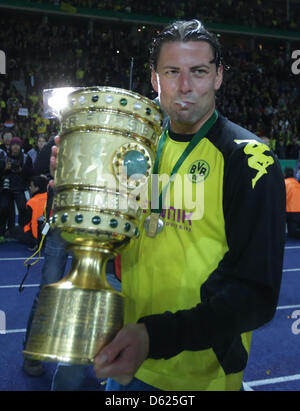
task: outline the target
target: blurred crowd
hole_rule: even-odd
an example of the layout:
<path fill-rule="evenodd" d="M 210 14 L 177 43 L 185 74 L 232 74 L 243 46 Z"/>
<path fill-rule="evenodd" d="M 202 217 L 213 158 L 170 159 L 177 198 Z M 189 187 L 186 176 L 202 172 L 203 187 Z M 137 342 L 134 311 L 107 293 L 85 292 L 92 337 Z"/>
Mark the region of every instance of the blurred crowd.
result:
<path fill-rule="evenodd" d="M 168 17 L 172 19 L 191 18 L 198 18 L 209 22 L 242 25 L 253 27 L 265 27 L 277 29 L 299 30 L 300 10 L 300 5 L 294 1 L 289 0 L 289 8 L 287 5 L 287 0 L 249 0 L 245 1 L 221 0 L 208 0 L 204 1 L 194 0 L 185 1 L 181 0 L 171 2 L 167 0 L 163 0 L 153 3 L 153 0 L 104 0 L 100 1 L 94 0 L 72 0 L 68 1 L 58 0 L 30 0 L 40 3 L 51 3 L 61 7 L 65 11 L 76 12 L 76 8 L 92 8 L 100 10 L 147 15 L 162 17 Z"/>
<path fill-rule="evenodd" d="M 28 191 L 34 172 L 34 163 L 39 150 L 59 131 L 59 121 L 54 118 L 45 118 L 43 108 L 43 90 L 55 87 L 108 85 L 127 89 L 131 86 L 133 90 L 150 98 L 156 98 L 150 83 L 150 67 L 148 61 L 148 47 L 152 38 L 159 30 L 158 26 L 150 26 L 56 17 L 36 14 L 21 14 L 2 10 L 0 20 L 0 49 L 6 53 L 6 75 L 0 75 L 0 241 L 15 221 L 15 203 L 18 210 L 19 222 L 23 226 L 26 219 L 26 203 L 30 195 Z M 270 145 L 280 159 L 295 159 L 299 158 L 300 136 L 300 96 L 299 77 L 291 72 L 291 59 L 284 42 L 230 37 L 219 34 L 223 49 L 226 70 L 223 85 L 217 96 L 217 107 L 221 113 L 260 136 Z M 170 17 L 175 10 L 173 3 L 161 2 L 160 8 L 154 11 L 147 0 L 143 1 L 143 11 L 158 15 L 168 11 Z M 102 1 L 102 6 L 108 9 L 112 6 L 130 4 L 130 11 L 140 12 L 140 2 Z M 191 17 L 196 3 L 192 1 L 181 4 L 177 11 L 184 10 L 188 14 L 175 17 Z M 92 0 L 77 0 L 77 5 L 96 5 Z M 216 2 L 222 8 L 229 4 L 229 0 Z M 203 17 L 195 12 L 194 17 Z M 203 18 L 204 23 L 212 19 Z M 216 8 L 209 16 L 214 16 Z"/>
<path fill-rule="evenodd" d="M 155 98 L 150 82 L 150 68 L 148 62 L 148 47 L 153 36 L 158 30 L 157 26 L 137 26 L 129 24 L 115 24 L 106 22 L 55 18 L 39 15 L 25 15 L 3 12 L 0 18 L 0 49 L 5 51 L 7 58 L 7 76 L 0 76 L 0 131 L 10 130 L 24 142 L 23 149 L 25 153 L 34 147 L 39 135 L 44 135 L 47 139 L 58 132 L 58 120 L 43 118 L 43 89 L 68 86 L 83 86 L 106 85 L 128 89 L 130 84 L 130 71 L 132 66 L 132 89 L 150 98 Z M 291 56 L 287 53 L 283 42 L 272 42 L 234 39 L 222 35 L 220 39 L 224 49 L 224 61 L 231 68 L 226 71 L 224 83 L 217 97 L 217 104 L 220 111 L 234 121 L 251 130 L 267 141 L 280 158 L 298 158 L 300 134 L 300 106 L 299 77 L 291 73 Z"/>

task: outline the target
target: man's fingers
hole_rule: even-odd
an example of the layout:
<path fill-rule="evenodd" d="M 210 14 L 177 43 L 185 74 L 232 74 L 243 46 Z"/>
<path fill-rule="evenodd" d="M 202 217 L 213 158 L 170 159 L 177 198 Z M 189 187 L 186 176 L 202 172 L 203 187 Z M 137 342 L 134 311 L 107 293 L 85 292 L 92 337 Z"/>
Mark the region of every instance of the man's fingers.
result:
<path fill-rule="evenodd" d="M 149 337 L 146 328 L 144 324 L 127 324 L 124 328 L 120 330 L 112 341 L 97 354 L 94 360 L 94 367 L 97 378 L 106 378 L 110 377 L 116 379 L 123 385 L 128 384 L 131 380 L 142 363 L 147 357 L 149 349 Z"/>
<path fill-rule="evenodd" d="M 58 135 L 54 137 L 54 141 L 57 147 L 58 145 L 59 147 L 60 141 L 60 136 Z"/>
<path fill-rule="evenodd" d="M 114 380 L 120 384 L 120 385 L 124 385 L 124 386 L 129 384 L 132 381 L 133 377 L 134 376 L 128 376 L 130 375 L 126 376 L 125 375 L 121 376 L 117 376 L 113 377 L 113 381 Z"/>
<path fill-rule="evenodd" d="M 58 147 L 56 146 L 52 146 L 51 150 L 50 165 L 50 174 L 53 178 L 55 173 L 57 160 Z"/>

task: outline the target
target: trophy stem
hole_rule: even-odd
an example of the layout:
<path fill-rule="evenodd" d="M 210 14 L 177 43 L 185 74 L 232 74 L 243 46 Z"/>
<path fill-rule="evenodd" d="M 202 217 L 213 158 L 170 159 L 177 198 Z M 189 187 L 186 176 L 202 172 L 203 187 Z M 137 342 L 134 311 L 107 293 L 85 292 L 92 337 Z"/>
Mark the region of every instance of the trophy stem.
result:
<path fill-rule="evenodd" d="M 58 361 L 73 364 L 91 364 L 98 351 L 109 342 L 123 325 L 123 299 L 122 294 L 116 291 L 109 285 L 105 275 L 107 261 L 112 256 L 112 251 L 99 247 L 93 243 L 82 246 L 73 244 L 68 247 L 74 256 L 70 273 L 60 281 L 42 288 L 37 309 L 32 325 L 27 345 L 24 352 L 25 356 L 35 359 L 46 361 Z"/>
<path fill-rule="evenodd" d="M 107 290 L 115 292 L 107 280 L 106 273 L 106 268 L 108 260 L 113 256 L 112 251 L 102 248 L 101 249 L 98 244 L 90 244 L 81 245 L 71 244 L 67 248 L 73 257 L 71 269 L 69 273 L 61 282 L 84 289 Z"/>

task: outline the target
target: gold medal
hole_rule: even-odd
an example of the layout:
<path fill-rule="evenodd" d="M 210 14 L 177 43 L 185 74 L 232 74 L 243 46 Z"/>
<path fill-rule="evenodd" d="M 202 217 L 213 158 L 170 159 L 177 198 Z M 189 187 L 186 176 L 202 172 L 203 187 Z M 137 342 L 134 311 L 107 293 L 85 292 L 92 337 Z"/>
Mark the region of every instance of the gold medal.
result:
<path fill-rule="evenodd" d="M 152 238 L 156 236 L 156 234 L 160 233 L 162 231 L 164 224 L 164 222 L 161 217 L 160 219 L 160 214 L 158 213 L 151 213 L 145 220 L 144 225 L 147 235 Z"/>

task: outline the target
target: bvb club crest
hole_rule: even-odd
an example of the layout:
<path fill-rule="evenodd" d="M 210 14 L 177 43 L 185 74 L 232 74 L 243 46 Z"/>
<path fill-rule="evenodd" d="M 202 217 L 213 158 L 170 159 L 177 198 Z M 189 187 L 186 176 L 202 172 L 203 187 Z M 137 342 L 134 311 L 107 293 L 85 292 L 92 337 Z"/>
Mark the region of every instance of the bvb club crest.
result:
<path fill-rule="evenodd" d="M 210 167 L 208 163 L 204 160 L 197 160 L 191 164 L 188 171 L 189 177 L 190 180 L 194 183 L 199 183 L 200 181 L 204 181 L 208 176 L 210 171 Z"/>

